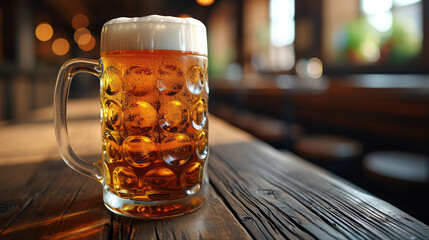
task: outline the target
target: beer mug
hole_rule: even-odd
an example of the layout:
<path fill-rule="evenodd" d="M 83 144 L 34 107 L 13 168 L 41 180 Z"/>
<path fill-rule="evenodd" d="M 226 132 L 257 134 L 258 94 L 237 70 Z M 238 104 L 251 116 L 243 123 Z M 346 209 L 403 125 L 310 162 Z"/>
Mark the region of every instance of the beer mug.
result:
<path fill-rule="evenodd" d="M 54 104 L 54 118 L 56 137 L 61 156 L 70 167 L 82 174 L 100 181 L 103 187 L 103 198 L 105 206 L 113 212 L 118 214 L 140 218 L 162 218 L 180 215 L 198 209 L 208 199 L 208 176 L 207 172 L 208 144 L 208 69 L 206 28 L 200 21 L 190 18 L 179 18 L 154 15 L 140 18 L 116 18 L 104 24 L 101 35 L 101 60 L 77 59 L 70 60 L 63 65 L 59 72 L 55 89 Z M 100 78 L 101 124 L 102 151 L 101 163 L 90 163 L 80 158 L 71 148 L 67 131 L 66 114 L 66 106 L 69 86 L 74 75 L 82 72 L 94 74 Z"/>

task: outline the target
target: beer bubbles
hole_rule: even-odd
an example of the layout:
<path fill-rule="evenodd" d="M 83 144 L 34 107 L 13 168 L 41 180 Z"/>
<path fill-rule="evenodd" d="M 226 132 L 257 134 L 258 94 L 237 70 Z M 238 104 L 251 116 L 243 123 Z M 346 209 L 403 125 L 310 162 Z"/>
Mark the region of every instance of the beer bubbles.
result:
<path fill-rule="evenodd" d="M 203 170 L 207 165 L 208 149 L 208 70 L 206 28 L 200 21 L 189 18 L 180 18 L 153 15 L 140 18 L 116 18 L 104 24 L 101 37 L 101 57 L 104 69 L 102 77 L 101 99 L 103 112 L 102 130 L 104 143 L 102 160 L 110 181 L 104 183 L 106 206 L 114 206 L 113 211 L 144 218 L 177 215 L 199 207 L 207 197 L 207 176 Z M 123 202 L 123 206 L 117 206 L 116 202 Z"/>

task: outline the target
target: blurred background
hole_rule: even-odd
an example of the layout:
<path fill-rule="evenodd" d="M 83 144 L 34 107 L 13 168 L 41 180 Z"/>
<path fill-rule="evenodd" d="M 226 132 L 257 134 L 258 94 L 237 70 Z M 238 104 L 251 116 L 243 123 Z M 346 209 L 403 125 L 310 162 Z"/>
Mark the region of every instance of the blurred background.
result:
<path fill-rule="evenodd" d="M 37 110 L 51 105 L 56 75 L 62 63 L 71 58 L 99 58 L 100 33 L 102 25 L 110 19 L 123 16 L 142 16 L 155 14 L 197 18 L 202 21 L 208 28 L 210 89 L 210 113 L 215 115 L 252 134 L 282 151 L 290 151 L 350 181 L 428 224 L 429 220 L 429 159 L 429 2 L 424 0 L 164 0 L 153 1 L 145 0 L 16 0 L 0 2 L 0 125 L 33 121 Z M 96 98 L 99 93 L 99 81 L 93 76 L 82 74 L 75 77 L 71 87 L 70 98 Z"/>

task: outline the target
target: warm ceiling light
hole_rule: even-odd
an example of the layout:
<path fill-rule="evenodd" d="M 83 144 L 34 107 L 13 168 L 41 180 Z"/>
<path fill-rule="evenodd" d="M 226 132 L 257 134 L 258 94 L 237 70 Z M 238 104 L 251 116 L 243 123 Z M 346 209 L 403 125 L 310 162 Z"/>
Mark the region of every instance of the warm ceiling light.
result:
<path fill-rule="evenodd" d="M 78 40 L 78 45 L 85 45 L 89 43 L 91 39 L 92 35 L 90 33 L 86 33 L 86 34 L 81 35 Z"/>
<path fill-rule="evenodd" d="M 79 44 L 80 49 L 84 51 L 91 51 L 95 46 L 95 38 L 91 35 L 90 34 L 90 39 L 88 43 L 86 44 Z"/>
<path fill-rule="evenodd" d="M 180 14 L 179 17 L 182 18 L 187 18 L 192 17 L 188 14 L 187 14 L 183 13 L 185 14 Z"/>
<path fill-rule="evenodd" d="M 50 24 L 46 23 L 41 23 L 36 27 L 35 31 L 36 37 L 41 41 L 48 41 L 53 35 L 53 30 Z"/>
<path fill-rule="evenodd" d="M 196 0 L 196 1 L 199 5 L 206 6 L 212 5 L 214 2 L 214 0 Z"/>
<path fill-rule="evenodd" d="M 87 16 L 82 14 L 77 14 L 73 17 L 72 21 L 72 25 L 75 30 L 79 29 L 80 28 L 87 28 L 89 24 L 89 20 Z"/>
<path fill-rule="evenodd" d="M 81 45 L 85 45 L 86 44 L 90 41 L 91 35 L 90 31 L 88 29 L 84 28 L 80 28 L 76 30 L 74 34 L 74 40 L 77 44 Z"/>
<path fill-rule="evenodd" d="M 52 49 L 55 54 L 59 56 L 65 55 L 69 50 L 70 47 L 68 42 L 66 39 L 62 38 L 57 38 L 52 44 Z"/>

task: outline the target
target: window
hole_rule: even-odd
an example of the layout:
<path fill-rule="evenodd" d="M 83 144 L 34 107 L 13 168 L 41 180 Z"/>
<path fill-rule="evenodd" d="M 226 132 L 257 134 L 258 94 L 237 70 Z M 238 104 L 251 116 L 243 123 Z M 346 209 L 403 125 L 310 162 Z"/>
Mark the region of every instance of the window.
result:
<path fill-rule="evenodd" d="M 368 62 L 380 62 L 405 63 L 419 54 L 422 46 L 422 5 L 421 0 L 361 0 L 360 8 L 365 20 L 377 31 L 372 39 L 366 39 L 361 45 L 360 50 Z"/>
<path fill-rule="evenodd" d="M 270 0 L 269 8 L 270 32 L 270 36 L 269 61 L 271 70 L 276 71 L 282 71 L 291 70 L 295 64 L 295 56 L 293 43 L 295 39 L 295 0 Z"/>

